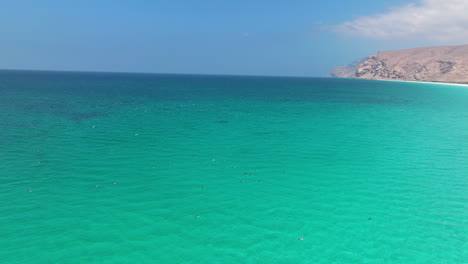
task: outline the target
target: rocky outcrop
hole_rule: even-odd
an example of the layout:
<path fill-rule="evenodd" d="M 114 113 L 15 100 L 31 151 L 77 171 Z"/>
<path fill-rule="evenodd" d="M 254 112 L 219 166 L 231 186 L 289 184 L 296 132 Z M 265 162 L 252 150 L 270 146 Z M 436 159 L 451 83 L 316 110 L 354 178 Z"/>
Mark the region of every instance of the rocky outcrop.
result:
<path fill-rule="evenodd" d="M 330 75 L 333 77 L 370 79 L 391 80 L 420 81 L 455 82 L 468 82 L 468 45 L 460 46 L 428 47 L 404 50 L 379 52 L 377 55 L 372 55 L 360 63 L 353 69 L 349 68 L 345 71 L 339 69 L 347 67 L 338 67 L 334 69 Z"/>

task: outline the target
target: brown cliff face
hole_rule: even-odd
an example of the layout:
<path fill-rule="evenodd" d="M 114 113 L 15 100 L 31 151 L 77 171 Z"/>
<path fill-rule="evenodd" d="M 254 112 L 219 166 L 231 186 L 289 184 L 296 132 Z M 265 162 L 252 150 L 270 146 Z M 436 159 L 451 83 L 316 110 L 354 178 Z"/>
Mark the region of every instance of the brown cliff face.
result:
<path fill-rule="evenodd" d="M 468 44 L 461 46 L 429 47 L 395 51 L 388 51 L 380 52 L 376 55 L 371 55 L 354 69 L 354 74 L 349 73 L 345 75 L 332 71 L 332 76 L 337 77 L 369 79 L 390 80 L 421 81 L 456 82 L 468 82 Z"/>

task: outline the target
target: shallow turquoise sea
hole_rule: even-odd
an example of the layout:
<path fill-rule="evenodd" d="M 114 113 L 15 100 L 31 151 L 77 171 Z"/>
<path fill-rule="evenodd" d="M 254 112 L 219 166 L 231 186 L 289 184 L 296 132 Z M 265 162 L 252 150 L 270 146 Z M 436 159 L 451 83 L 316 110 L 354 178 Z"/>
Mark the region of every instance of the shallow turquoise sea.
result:
<path fill-rule="evenodd" d="M 263 77 L 0 71 L 0 263 L 329 263 L 398 263 L 451 264 L 468 263 L 468 88 L 444 85 L 339 79 Z"/>

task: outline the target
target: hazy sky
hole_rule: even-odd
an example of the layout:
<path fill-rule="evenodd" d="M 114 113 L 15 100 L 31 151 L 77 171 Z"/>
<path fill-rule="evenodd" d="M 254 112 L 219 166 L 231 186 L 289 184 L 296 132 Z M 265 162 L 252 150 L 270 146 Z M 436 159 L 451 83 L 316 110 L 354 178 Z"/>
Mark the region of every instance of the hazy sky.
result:
<path fill-rule="evenodd" d="M 120 0 L 0 0 L 0 69 L 38 69 L 139 72 L 225 74 L 324 76 L 334 67 L 381 50 L 406 48 L 419 46 L 468 43 L 468 0 L 359 0 L 354 1 L 336 0 L 319 1 L 309 0 L 262 1 L 250 0 L 223 1 L 206 0 L 186 1 L 172 0 L 134 0 L 128 1 Z"/>

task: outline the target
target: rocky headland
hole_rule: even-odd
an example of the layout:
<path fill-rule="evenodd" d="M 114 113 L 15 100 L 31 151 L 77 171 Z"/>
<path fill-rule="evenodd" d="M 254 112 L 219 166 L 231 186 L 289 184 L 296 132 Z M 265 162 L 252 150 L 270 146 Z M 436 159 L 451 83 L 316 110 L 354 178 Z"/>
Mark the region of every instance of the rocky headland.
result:
<path fill-rule="evenodd" d="M 393 51 L 382 51 L 363 59 L 354 62 L 348 65 L 334 68 L 330 74 L 331 77 L 346 78 L 353 78 L 383 80 L 418 81 L 437 82 L 460 83 L 468 83 L 468 45 L 462 45 L 460 46 L 451 46 L 427 47 Z"/>

